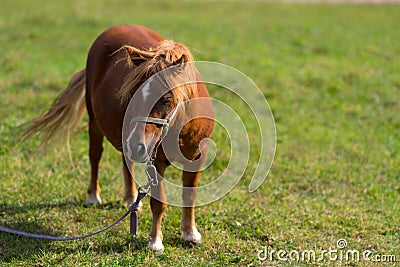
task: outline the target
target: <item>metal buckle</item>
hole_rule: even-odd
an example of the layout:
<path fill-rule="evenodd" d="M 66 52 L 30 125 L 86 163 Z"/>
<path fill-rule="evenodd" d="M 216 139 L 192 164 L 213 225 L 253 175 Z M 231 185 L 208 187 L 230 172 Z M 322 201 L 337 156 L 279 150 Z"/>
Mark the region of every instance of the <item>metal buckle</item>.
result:
<path fill-rule="evenodd" d="M 146 174 L 148 178 L 149 182 L 152 186 L 158 186 L 157 172 L 156 167 L 152 164 L 146 166 Z M 151 169 L 154 173 L 154 180 L 150 173 L 149 170 Z"/>

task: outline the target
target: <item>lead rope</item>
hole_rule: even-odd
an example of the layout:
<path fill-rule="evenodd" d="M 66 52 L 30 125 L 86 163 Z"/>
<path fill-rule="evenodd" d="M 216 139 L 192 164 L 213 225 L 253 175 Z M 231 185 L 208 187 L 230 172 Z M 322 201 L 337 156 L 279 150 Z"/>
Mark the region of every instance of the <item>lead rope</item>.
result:
<path fill-rule="evenodd" d="M 138 232 L 138 217 L 137 213 L 141 206 L 141 200 L 148 195 L 151 186 L 157 186 L 158 184 L 157 172 L 156 168 L 154 164 L 157 152 L 162 140 L 165 136 L 162 135 L 162 137 L 158 143 L 153 151 L 152 155 L 149 160 L 146 167 L 146 173 L 148 180 L 147 184 L 139 187 L 137 197 L 134 203 L 131 204 L 127 212 L 125 213 L 113 223 L 99 230 L 89 234 L 75 237 L 58 237 L 46 235 L 36 234 L 11 229 L 6 227 L 0 226 L 0 231 L 12 234 L 28 237 L 39 239 L 44 239 L 56 241 L 71 241 L 75 240 L 84 239 L 96 235 L 105 231 L 113 227 L 118 224 L 123 220 L 130 214 L 130 234 L 135 236 Z M 155 177 L 152 177 L 151 173 L 152 171 Z"/>
<path fill-rule="evenodd" d="M 118 224 L 130 214 L 135 213 L 139 210 L 140 206 L 140 202 L 147 194 L 148 193 L 139 192 L 136 200 L 129 208 L 129 210 L 114 222 L 106 227 L 92 233 L 85 235 L 74 237 L 58 237 L 45 235 L 28 233 L 28 232 L 14 230 L 6 227 L 0 226 L 0 231 L 12 234 L 28 237 L 39 239 L 45 239 L 55 241 L 71 241 L 76 240 L 83 239 L 96 235 L 105 231 L 113 227 Z"/>

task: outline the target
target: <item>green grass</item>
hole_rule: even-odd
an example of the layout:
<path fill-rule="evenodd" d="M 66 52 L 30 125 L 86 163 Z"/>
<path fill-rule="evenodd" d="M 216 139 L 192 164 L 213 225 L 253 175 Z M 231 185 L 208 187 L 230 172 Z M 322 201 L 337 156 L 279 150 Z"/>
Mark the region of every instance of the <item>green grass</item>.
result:
<path fill-rule="evenodd" d="M 41 152 L 36 150 L 40 137 L 19 144 L 14 127 L 42 113 L 64 88 L 73 72 L 84 67 L 88 48 L 99 33 L 112 25 L 126 23 L 142 24 L 154 29 L 166 37 L 180 41 L 192 48 L 196 59 L 221 62 L 239 69 L 256 82 L 265 95 L 275 116 L 278 138 L 276 157 L 268 179 L 257 192 L 249 194 L 247 188 L 256 157 L 252 154 L 250 167 L 243 180 L 229 195 L 214 203 L 197 209 L 197 223 L 205 242 L 194 248 L 185 246 L 180 236 L 180 208 L 168 208 L 163 225 L 165 253 L 156 254 L 146 249 L 147 235 L 152 221 L 147 199 L 139 222 L 140 234 L 136 237 L 129 237 L 127 222 L 103 234 L 82 241 L 61 243 L 36 240 L 0 233 L 0 266 L 256 266 L 260 265 L 289 266 L 381 266 L 386 264 L 365 262 L 333 262 L 326 259 L 319 263 L 258 262 L 257 251 L 269 245 L 276 250 L 336 249 L 336 239 L 345 238 L 349 249 L 370 250 L 375 254 L 394 254 L 400 262 L 400 73 L 400 6 L 372 5 L 275 4 L 259 2 L 218 2 L 110 1 L 2 1 L 0 13 L 0 140 L 0 225 L 26 231 L 63 236 L 87 233 L 111 222 L 126 210 L 121 202 L 123 189 L 119 154 L 107 143 L 101 164 L 100 175 L 104 206 L 88 207 L 84 205 L 89 174 L 87 130 L 83 129 L 71 143 L 76 169 L 71 168 L 64 145 Z M 210 180 L 222 171 L 223 164 L 217 164 L 203 174 L 203 179 Z M 217 90 L 210 90 L 215 98 L 224 99 L 224 94 Z M 226 149 L 225 141 L 216 138 L 215 143 Z M 225 136 L 217 129 L 214 136 Z"/>

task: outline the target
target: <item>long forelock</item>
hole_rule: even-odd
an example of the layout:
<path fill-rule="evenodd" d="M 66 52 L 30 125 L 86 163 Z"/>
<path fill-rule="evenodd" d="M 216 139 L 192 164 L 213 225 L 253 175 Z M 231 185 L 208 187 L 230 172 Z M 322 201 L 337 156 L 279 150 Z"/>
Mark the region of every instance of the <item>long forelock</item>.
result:
<path fill-rule="evenodd" d="M 195 75 L 193 68 L 193 63 L 188 63 L 190 64 L 185 64 L 184 71 L 181 70 L 175 71 L 175 67 L 166 70 L 167 74 L 163 77 L 165 75 L 160 75 L 163 80 L 164 86 L 170 90 L 173 96 L 174 104 L 177 105 L 182 103 L 188 100 L 194 96 L 196 91 Z M 168 70 L 172 70 L 171 72 Z"/>
<path fill-rule="evenodd" d="M 131 72 L 127 75 L 123 84 L 118 93 L 122 104 L 129 102 L 131 95 L 131 90 L 154 75 L 165 70 L 165 75 L 160 75 L 166 86 L 171 89 L 175 104 L 183 103 L 195 94 L 195 83 L 191 82 L 187 83 L 187 81 L 194 81 L 195 73 L 192 54 L 187 47 L 182 44 L 169 40 L 163 40 L 156 49 L 142 50 L 128 46 L 123 46 L 120 50 L 125 48 L 127 56 L 126 60 L 128 65 L 131 69 Z M 144 61 L 136 66 L 133 62 L 138 59 Z"/>

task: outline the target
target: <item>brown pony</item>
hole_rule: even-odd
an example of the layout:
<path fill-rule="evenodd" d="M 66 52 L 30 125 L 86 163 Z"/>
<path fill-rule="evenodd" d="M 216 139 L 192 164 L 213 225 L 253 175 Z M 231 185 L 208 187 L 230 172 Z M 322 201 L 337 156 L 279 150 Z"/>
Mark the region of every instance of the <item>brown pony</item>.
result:
<path fill-rule="evenodd" d="M 80 121 L 86 106 L 89 117 L 89 153 L 91 168 L 91 177 L 89 185 L 87 204 L 101 204 L 98 169 L 103 149 L 103 140 L 105 136 L 118 151 L 123 152 L 122 134 L 123 120 L 130 100 L 133 96 L 142 95 L 142 101 L 134 105 L 131 116 L 141 115 L 143 108 L 149 109 L 148 117 L 165 118 L 176 108 L 188 100 L 199 98 L 209 99 L 209 95 L 204 83 L 200 82 L 179 86 L 161 94 L 156 89 L 138 90 L 151 76 L 172 66 L 194 61 L 190 51 L 182 44 L 163 39 L 159 34 L 143 26 L 131 25 L 122 25 L 109 28 L 98 37 L 92 45 L 88 54 L 86 69 L 80 71 L 73 75 L 68 86 L 44 115 L 31 121 L 23 133 L 24 139 L 37 132 L 43 133 L 46 144 L 60 134 L 67 136 Z M 201 157 L 199 146 L 202 140 L 210 137 L 213 127 L 213 119 L 202 117 L 191 120 L 178 128 L 176 121 L 183 121 L 189 110 L 179 107 L 175 120 L 171 122 L 170 129 L 163 142 L 167 142 L 169 138 L 174 138 L 172 133 L 178 129 L 179 151 L 190 161 L 195 161 Z M 154 250 L 163 250 L 161 224 L 163 214 L 167 207 L 167 203 L 164 191 L 163 178 L 165 169 L 172 163 L 166 155 L 164 146 L 159 147 L 154 164 L 160 176 L 158 186 L 152 186 L 150 203 L 153 217 L 148 246 Z M 201 242 L 201 236 L 195 227 L 194 208 L 199 176 L 199 170 L 183 170 L 182 178 L 183 184 L 183 197 L 181 229 L 185 241 L 197 243 Z M 161 127 L 150 123 L 137 122 L 131 125 L 129 147 L 132 159 L 137 162 L 146 162 L 154 149 L 154 144 L 161 140 Z M 124 200 L 129 204 L 136 200 L 137 192 L 133 175 L 133 165 L 130 171 L 122 155 L 123 175 L 125 183 Z M 203 101 L 201 106 L 194 104 L 191 109 L 206 109 L 212 112 L 211 101 Z M 157 98 L 155 104 L 151 104 L 149 95 Z M 195 77 L 201 81 L 198 72 Z M 172 75 L 179 76 L 179 72 Z"/>

